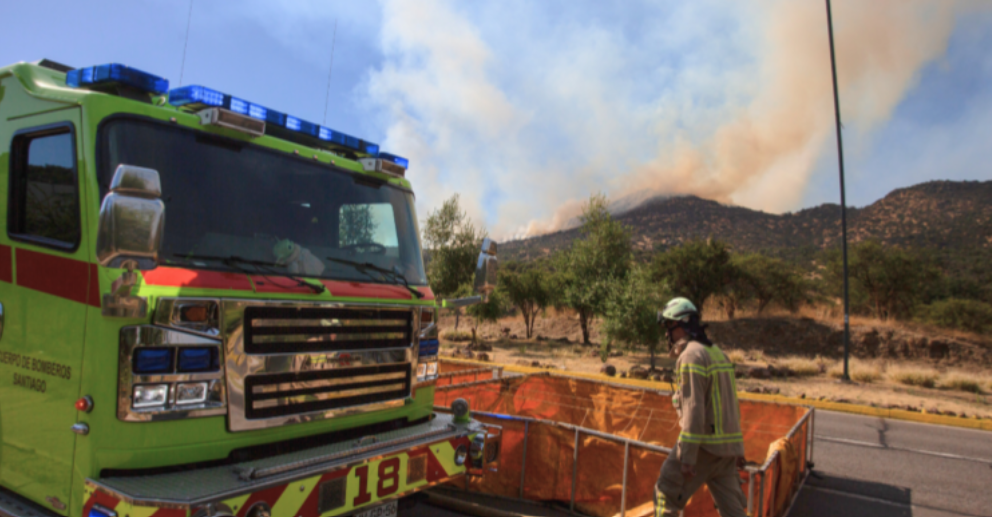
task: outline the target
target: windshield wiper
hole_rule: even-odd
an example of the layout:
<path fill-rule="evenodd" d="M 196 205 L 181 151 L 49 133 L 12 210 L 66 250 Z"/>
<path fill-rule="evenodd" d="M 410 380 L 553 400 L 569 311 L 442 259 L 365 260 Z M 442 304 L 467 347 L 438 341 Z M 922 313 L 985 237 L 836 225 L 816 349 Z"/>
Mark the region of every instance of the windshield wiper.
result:
<path fill-rule="evenodd" d="M 422 299 L 425 295 L 418 290 L 411 287 L 405 276 L 396 271 L 384 268 L 368 262 L 360 262 L 332 257 L 327 257 L 327 260 L 337 263 L 351 266 L 356 270 L 374 280 L 377 280 L 368 270 L 374 271 L 380 274 L 378 280 L 384 280 L 395 285 L 401 285 L 408 289 L 411 293 L 419 299 Z"/>
<path fill-rule="evenodd" d="M 267 268 L 270 274 L 274 274 L 286 277 L 297 282 L 299 286 L 309 288 L 315 293 L 320 294 L 326 291 L 326 287 L 322 284 L 314 284 L 296 276 L 285 272 L 275 270 L 274 268 L 281 267 L 285 267 L 275 263 L 248 259 L 233 255 L 225 257 L 219 256 L 189 254 L 173 253 L 174 256 L 190 260 L 210 260 L 219 261 L 228 266 L 236 269 L 248 275 L 255 274 L 267 275 L 261 271 L 261 268 Z M 247 264 L 255 267 L 257 269 L 254 273 L 238 265 L 239 264 Z M 273 282 L 274 286 L 279 284 Z"/>

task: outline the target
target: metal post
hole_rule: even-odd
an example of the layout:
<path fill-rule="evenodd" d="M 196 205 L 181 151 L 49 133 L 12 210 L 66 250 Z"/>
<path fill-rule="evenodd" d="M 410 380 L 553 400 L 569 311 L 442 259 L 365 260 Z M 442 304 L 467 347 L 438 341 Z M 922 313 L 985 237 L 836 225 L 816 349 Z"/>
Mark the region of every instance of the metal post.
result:
<path fill-rule="evenodd" d="M 620 517 L 625 517 L 625 507 L 627 487 L 628 468 L 629 448 L 630 444 L 625 442 L 625 448 L 623 466 L 623 475 L 621 499 L 621 506 Z"/>
<path fill-rule="evenodd" d="M 758 496 L 758 508 L 756 516 L 761 517 L 763 512 L 764 500 L 764 491 L 765 479 L 767 475 L 767 469 L 761 472 Z"/>
<path fill-rule="evenodd" d="M 832 74 L 836 132 L 839 166 L 841 205 L 842 239 L 843 273 L 844 323 L 844 364 L 843 381 L 850 381 L 849 372 L 849 343 L 850 339 L 849 320 L 849 297 L 848 264 L 846 209 L 846 197 L 844 167 L 839 100 L 832 23 L 831 5 L 830 0 L 826 0 L 829 40 Z"/>
<path fill-rule="evenodd" d="M 579 430 L 577 427 L 575 431 L 573 458 L 573 464 L 572 483 L 570 503 L 570 511 L 574 512 L 574 508 L 576 495 L 577 481 L 577 476 L 578 470 L 577 470 L 579 438 Z"/>
<path fill-rule="evenodd" d="M 529 430 L 529 421 L 525 421 L 525 425 L 523 443 L 521 474 L 519 494 L 519 499 L 524 499 L 525 474 L 526 464 L 526 457 L 528 440 Z"/>
<path fill-rule="evenodd" d="M 754 473 L 749 470 L 748 473 L 748 490 L 747 507 L 747 511 L 748 515 L 752 515 L 754 494 Z"/>
<path fill-rule="evenodd" d="M 811 410 L 810 420 L 809 441 L 809 457 L 808 461 L 813 464 L 813 446 L 815 439 L 815 410 Z"/>
<path fill-rule="evenodd" d="M 778 480 L 781 476 L 781 463 L 785 459 L 780 455 L 777 462 L 773 464 L 773 466 L 777 465 L 776 469 L 778 474 L 771 479 L 771 490 L 768 505 L 770 511 L 773 516 L 776 510 L 776 503 L 775 494 L 776 488 L 778 484 Z"/>

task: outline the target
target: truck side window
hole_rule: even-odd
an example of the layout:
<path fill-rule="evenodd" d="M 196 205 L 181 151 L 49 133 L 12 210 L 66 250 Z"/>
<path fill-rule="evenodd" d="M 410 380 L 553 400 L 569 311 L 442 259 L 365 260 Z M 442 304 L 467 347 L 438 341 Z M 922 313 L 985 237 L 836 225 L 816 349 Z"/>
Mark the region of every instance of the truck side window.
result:
<path fill-rule="evenodd" d="M 64 250 L 73 250 L 78 246 L 81 236 L 79 197 L 72 129 L 69 125 L 64 124 L 41 129 L 37 131 L 18 134 L 13 139 L 11 150 L 8 226 L 8 234 L 15 239 Z"/>

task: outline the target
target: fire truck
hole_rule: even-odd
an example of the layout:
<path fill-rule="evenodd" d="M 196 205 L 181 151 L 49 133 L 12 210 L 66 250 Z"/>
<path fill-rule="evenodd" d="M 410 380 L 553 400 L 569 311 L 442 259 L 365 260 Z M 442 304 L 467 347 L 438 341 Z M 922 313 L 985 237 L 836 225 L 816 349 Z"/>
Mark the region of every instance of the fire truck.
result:
<path fill-rule="evenodd" d="M 390 517 L 419 490 L 495 468 L 499 459 L 500 429 L 474 421 L 464 400 L 453 404 L 451 413 L 434 413 L 434 386 L 438 373 L 437 308 L 480 302 L 495 285 L 496 244 L 486 240 L 476 266 L 477 297 L 440 302 L 427 285 L 407 159 L 380 150 L 378 145 L 199 84 L 169 89 L 168 80 L 121 64 L 74 68 L 44 60 L 0 68 L 0 203 L 5 203 L 6 231 L 0 234 L 0 514 L 13 517 L 309 517 L 343 515 Z"/>

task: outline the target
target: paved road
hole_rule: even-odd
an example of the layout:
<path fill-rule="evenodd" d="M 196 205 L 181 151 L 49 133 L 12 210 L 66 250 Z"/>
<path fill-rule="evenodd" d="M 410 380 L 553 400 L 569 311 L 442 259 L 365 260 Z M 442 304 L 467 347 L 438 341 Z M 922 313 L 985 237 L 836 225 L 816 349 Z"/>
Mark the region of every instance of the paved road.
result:
<path fill-rule="evenodd" d="M 992 433 L 824 411 L 816 411 L 814 456 L 815 468 L 790 515 L 794 517 L 849 516 L 907 517 L 992 516 Z"/>

